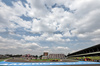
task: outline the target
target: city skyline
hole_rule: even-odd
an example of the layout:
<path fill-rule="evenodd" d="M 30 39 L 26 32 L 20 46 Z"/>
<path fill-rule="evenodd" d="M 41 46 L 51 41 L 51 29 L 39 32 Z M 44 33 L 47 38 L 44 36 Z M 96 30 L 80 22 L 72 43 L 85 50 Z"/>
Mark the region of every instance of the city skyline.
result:
<path fill-rule="evenodd" d="M 3 54 L 25 54 L 40 55 L 44 52 L 55 53 L 62 53 L 66 55 L 69 53 L 71 53 L 85 48 L 93 46 L 97 44 L 100 44 L 100 17 L 100 0 L 53 0 L 55 1 L 47 0 L 0 0 L 0 53 Z"/>

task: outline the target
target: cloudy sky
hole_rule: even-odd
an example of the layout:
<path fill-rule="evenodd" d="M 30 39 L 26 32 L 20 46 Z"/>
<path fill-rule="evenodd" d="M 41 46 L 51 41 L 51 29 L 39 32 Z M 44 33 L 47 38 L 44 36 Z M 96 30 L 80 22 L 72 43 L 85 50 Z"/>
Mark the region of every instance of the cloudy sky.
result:
<path fill-rule="evenodd" d="M 36 55 L 36 54 L 40 55 L 44 52 L 47 51 L 50 53 L 62 53 L 66 54 L 74 52 L 100 43 L 100 0 L 0 0 L 0 54 L 8 54 L 6 53 L 15 54 L 32 54 Z"/>

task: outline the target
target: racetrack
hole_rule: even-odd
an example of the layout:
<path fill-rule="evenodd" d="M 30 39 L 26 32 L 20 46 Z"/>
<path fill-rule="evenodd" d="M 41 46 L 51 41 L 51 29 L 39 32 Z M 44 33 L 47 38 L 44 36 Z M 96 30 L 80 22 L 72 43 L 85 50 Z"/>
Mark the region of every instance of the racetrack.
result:
<path fill-rule="evenodd" d="M 20 65 L 25 66 L 23 65 L 34 66 L 100 66 L 100 62 L 89 62 L 85 61 L 73 62 L 32 62 L 34 63 L 30 62 L 8 62 L 2 61 L 1 63 L 0 61 L 0 65 Z"/>
<path fill-rule="evenodd" d="M 15 59 L 8 59 L 5 61 L 10 62 L 50 62 L 52 61 L 41 60 L 43 61 L 39 60 L 30 60 L 18 58 L 13 58 Z M 62 61 L 56 61 L 59 62 L 78 62 L 78 60 L 65 59 L 62 59 Z"/>

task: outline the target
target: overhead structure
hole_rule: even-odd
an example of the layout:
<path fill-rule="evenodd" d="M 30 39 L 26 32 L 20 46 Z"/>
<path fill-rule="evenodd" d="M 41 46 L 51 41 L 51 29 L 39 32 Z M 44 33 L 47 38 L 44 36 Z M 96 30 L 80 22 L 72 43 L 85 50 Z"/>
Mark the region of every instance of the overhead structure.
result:
<path fill-rule="evenodd" d="M 94 46 L 81 50 L 80 50 L 76 52 L 69 54 L 68 53 L 68 57 L 74 57 L 87 56 L 100 56 L 100 44 Z"/>

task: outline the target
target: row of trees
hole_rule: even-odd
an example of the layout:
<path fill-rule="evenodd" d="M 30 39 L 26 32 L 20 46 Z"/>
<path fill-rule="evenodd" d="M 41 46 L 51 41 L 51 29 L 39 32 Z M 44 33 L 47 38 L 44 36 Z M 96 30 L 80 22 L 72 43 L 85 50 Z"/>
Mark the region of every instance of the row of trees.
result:
<path fill-rule="evenodd" d="M 3 56 L 14 57 L 21 57 L 23 55 L 19 54 L 14 55 L 10 54 L 4 54 L 6 55 L 1 55 Z M 32 55 L 30 56 L 37 58 L 35 59 L 40 58 L 41 60 L 43 55 L 37 56 L 39 55 Z M 66 58 L 66 55 L 65 56 Z"/>
<path fill-rule="evenodd" d="M 21 54 L 15 54 L 17 55 L 9 54 L 6 54 L 1 56 L 5 56 L 14 57 L 21 57 L 23 55 Z M 39 55 L 30 55 L 33 57 L 39 58 L 37 57 L 42 58 L 43 55 L 37 56 Z"/>

